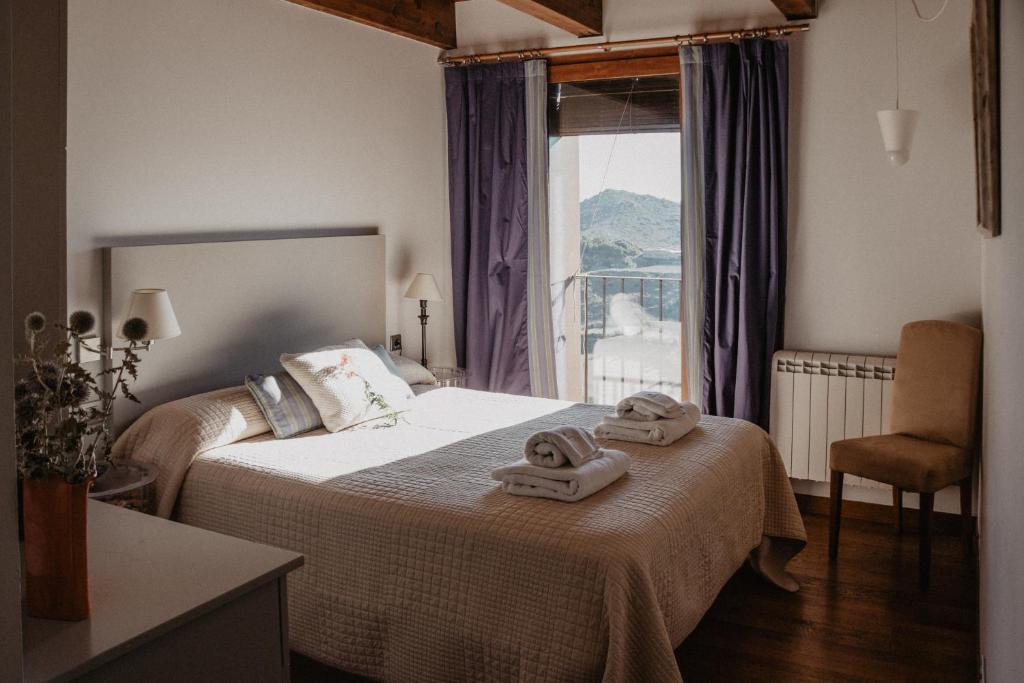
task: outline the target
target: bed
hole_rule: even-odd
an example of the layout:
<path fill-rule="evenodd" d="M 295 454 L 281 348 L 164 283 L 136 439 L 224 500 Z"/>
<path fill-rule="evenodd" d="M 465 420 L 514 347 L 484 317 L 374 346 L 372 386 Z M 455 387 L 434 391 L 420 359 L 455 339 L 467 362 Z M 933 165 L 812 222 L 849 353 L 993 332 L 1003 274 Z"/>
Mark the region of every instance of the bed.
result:
<path fill-rule="evenodd" d="M 526 436 L 538 429 L 567 423 L 593 428 L 607 407 L 455 389 L 435 389 L 413 399 L 398 425 L 385 429 L 362 426 L 333 434 L 318 430 L 290 439 L 274 439 L 254 399 L 239 383 L 247 374 L 280 371 L 280 353 L 317 348 L 356 336 L 373 346 L 401 327 L 396 311 L 387 311 L 385 291 L 397 296 L 407 274 L 385 267 L 384 235 L 361 235 L 229 242 L 111 247 L 105 251 L 105 341 L 112 342 L 128 292 L 140 287 L 165 287 L 171 294 L 183 334 L 146 354 L 133 392 L 151 409 L 143 415 L 130 401 L 115 404 L 114 427 L 129 426 L 115 445 L 115 455 L 156 465 L 159 514 L 185 523 L 304 553 L 305 565 L 289 577 L 290 636 L 292 649 L 342 670 L 385 681 L 679 681 L 673 649 L 692 631 L 729 577 L 746 561 L 787 591 L 797 587 L 783 566 L 805 544 L 804 528 L 781 460 L 766 433 L 748 423 L 711 417 L 669 448 L 608 442 L 634 458 L 628 475 L 578 504 L 506 495 L 488 473 L 519 458 Z"/>
<path fill-rule="evenodd" d="M 117 443 L 115 454 L 156 465 L 159 513 L 192 525 L 303 553 L 307 562 L 289 580 L 291 648 L 344 671 L 386 681 L 679 681 L 673 649 L 693 630 L 728 579 L 746 560 L 783 589 L 797 589 L 783 567 L 805 544 L 804 528 L 781 459 L 765 432 L 740 420 L 704 417 L 693 432 L 668 448 L 611 442 L 602 445 L 628 451 L 634 460 L 628 475 L 578 504 L 506 495 L 488 474 L 495 466 L 516 460 L 529 433 L 565 423 L 594 428 L 607 407 L 449 388 L 422 393 L 394 428 L 377 429 L 370 425 L 332 434 L 322 430 L 276 441 L 247 391 L 241 386 L 161 404 L 136 421 Z"/>

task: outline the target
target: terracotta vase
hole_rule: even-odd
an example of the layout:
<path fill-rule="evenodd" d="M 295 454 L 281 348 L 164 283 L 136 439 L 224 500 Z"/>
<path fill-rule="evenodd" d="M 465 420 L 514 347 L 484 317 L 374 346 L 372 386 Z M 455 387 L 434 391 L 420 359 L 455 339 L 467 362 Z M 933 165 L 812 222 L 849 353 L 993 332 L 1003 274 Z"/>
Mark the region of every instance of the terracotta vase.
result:
<path fill-rule="evenodd" d="M 27 607 L 30 617 L 75 621 L 86 619 L 90 612 L 87 557 L 87 496 L 91 482 L 71 485 L 58 476 L 45 479 L 27 479 L 23 481 L 24 547 L 26 578 Z"/>

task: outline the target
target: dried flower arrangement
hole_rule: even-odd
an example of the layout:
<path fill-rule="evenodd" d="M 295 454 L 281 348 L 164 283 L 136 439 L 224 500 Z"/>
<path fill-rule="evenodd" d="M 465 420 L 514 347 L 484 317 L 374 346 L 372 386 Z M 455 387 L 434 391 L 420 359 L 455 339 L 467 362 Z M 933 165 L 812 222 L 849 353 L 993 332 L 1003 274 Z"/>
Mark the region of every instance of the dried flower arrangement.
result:
<path fill-rule="evenodd" d="M 36 480 L 57 477 L 72 485 L 90 481 L 97 476 L 97 467 L 108 461 L 112 445 L 108 422 L 115 398 L 119 396 L 137 403 L 138 399 L 129 391 L 129 381 L 137 379 L 140 358 L 136 351 L 144 347 L 148 324 L 140 318 L 128 319 L 120 331 L 128 344 L 116 350 L 122 353 L 121 363 L 93 375 L 73 359 L 73 348 L 95 326 L 95 317 L 85 310 L 72 313 L 67 324 L 55 323 L 50 326 L 42 313 L 34 312 L 26 317 L 24 326 L 29 353 L 15 360 L 27 370 L 15 385 L 16 449 L 19 471 L 26 480 Z M 113 378 L 110 391 L 101 388 L 98 379 L 108 374 Z M 56 335 L 47 334 L 47 327 L 52 327 Z"/>

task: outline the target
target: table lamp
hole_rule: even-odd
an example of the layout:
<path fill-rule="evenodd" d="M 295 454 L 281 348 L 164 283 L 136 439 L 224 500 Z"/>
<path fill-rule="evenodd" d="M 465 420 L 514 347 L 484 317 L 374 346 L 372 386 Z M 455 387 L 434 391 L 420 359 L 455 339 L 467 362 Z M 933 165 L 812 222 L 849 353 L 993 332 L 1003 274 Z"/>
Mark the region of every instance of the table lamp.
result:
<path fill-rule="evenodd" d="M 427 301 L 434 301 L 440 302 L 444 300 L 433 275 L 425 273 L 417 273 L 403 296 L 408 299 L 418 299 L 420 303 L 420 313 L 419 318 L 421 326 L 421 364 L 425 367 L 427 366 L 426 343 L 426 327 L 428 318 L 427 309 Z"/>

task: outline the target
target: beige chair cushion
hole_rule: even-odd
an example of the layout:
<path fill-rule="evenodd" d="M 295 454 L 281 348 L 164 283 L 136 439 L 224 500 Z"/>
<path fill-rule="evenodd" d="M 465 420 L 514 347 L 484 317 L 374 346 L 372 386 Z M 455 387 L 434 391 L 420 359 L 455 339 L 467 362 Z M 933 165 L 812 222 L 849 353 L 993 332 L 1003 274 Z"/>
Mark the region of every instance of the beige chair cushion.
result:
<path fill-rule="evenodd" d="M 969 451 L 952 445 L 938 443 L 904 435 L 881 435 L 833 442 L 830 452 L 830 469 L 890 484 L 906 490 L 921 492 L 934 492 L 964 479 L 970 474 L 971 460 Z"/>
<path fill-rule="evenodd" d="M 972 448 L 974 440 L 982 335 L 978 329 L 963 324 L 946 321 L 920 321 L 905 325 L 902 330 L 893 387 L 891 433 L 908 435 L 965 448 Z"/>

